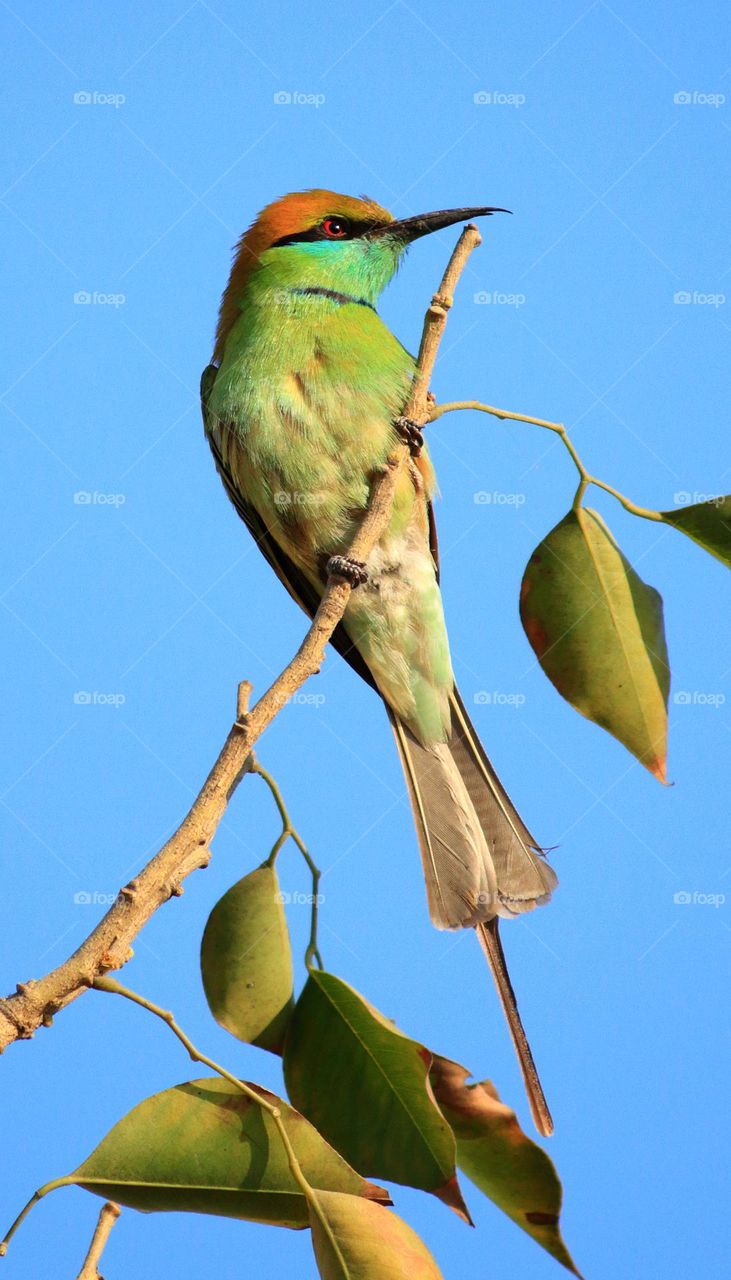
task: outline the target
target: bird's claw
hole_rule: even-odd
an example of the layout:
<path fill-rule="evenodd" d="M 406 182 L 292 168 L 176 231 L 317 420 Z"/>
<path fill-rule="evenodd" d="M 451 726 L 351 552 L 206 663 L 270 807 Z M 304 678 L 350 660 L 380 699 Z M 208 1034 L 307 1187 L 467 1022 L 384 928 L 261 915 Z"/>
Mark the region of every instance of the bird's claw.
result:
<path fill-rule="evenodd" d="M 368 581 L 368 573 L 365 563 L 336 554 L 329 559 L 326 566 L 328 575 L 332 575 L 340 577 L 350 584 L 351 588 L 355 588 L 364 584 Z"/>
<path fill-rule="evenodd" d="M 396 430 L 403 440 L 408 446 L 412 457 L 418 457 L 423 449 L 424 441 L 422 430 L 416 422 L 407 417 L 402 416 L 395 419 L 393 424 Z"/>

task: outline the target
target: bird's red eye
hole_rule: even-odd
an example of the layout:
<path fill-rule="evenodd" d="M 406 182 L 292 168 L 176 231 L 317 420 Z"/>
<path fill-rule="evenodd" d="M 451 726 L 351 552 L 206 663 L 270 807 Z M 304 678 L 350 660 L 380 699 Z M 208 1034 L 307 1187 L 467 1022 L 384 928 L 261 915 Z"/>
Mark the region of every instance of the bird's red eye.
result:
<path fill-rule="evenodd" d="M 343 239 L 348 237 L 350 229 L 349 224 L 345 219 L 333 217 L 327 217 L 322 224 L 322 231 L 327 238 L 334 239 Z"/>

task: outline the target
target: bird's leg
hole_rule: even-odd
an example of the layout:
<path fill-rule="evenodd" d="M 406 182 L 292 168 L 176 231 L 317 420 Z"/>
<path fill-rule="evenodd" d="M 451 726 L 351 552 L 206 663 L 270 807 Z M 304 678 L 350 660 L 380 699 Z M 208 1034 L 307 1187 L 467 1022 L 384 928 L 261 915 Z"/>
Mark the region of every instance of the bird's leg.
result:
<path fill-rule="evenodd" d="M 412 457 L 419 457 L 424 444 L 422 429 L 414 420 L 404 416 L 400 416 L 394 420 L 393 425 L 395 429 L 402 439 L 408 446 Z"/>
<path fill-rule="evenodd" d="M 415 420 L 405 416 L 400 416 L 393 421 L 394 428 L 408 446 L 412 457 L 419 457 L 424 445 L 423 430 L 426 423 L 419 424 Z M 436 398 L 433 392 L 429 391 L 426 394 L 427 411 L 429 415 L 436 404 Z"/>
<path fill-rule="evenodd" d="M 351 587 L 355 588 L 364 584 L 368 581 L 368 573 L 364 562 L 337 555 L 328 558 L 326 569 L 328 574 L 340 577 L 349 583 Z"/>

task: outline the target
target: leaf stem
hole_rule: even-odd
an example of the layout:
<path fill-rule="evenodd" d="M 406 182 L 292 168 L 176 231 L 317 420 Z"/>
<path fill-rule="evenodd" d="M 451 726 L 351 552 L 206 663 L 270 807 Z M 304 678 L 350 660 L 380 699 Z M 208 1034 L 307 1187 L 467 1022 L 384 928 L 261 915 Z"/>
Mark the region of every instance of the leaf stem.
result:
<path fill-rule="evenodd" d="M 76 1181 L 74 1175 L 68 1175 L 49 1182 L 38 1189 L 23 1208 L 16 1218 L 0 1243 L 0 1257 L 5 1257 L 11 1239 L 32 1208 L 44 1197 L 52 1191 L 62 1186 L 74 1185 Z"/>
<path fill-rule="evenodd" d="M 497 408 L 478 401 L 471 400 L 450 402 L 432 407 L 429 417 L 429 422 L 435 421 L 445 413 L 458 410 L 474 410 L 486 413 L 502 420 L 520 422 L 546 429 L 559 435 L 579 474 L 580 480 L 573 502 L 574 510 L 581 506 L 584 494 L 589 486 L 593 485 L 602 489 L 610 494 L 630 513 L 638 517 L 657 522 L 662 522 L 663 518 L 659 511 L 642 507 L 634 503 L 614 487 L 592 475 L 586 468 L 569 436 L 564 424 L 550 421 Z"/>
<path fill-rule="evenodd" d="M 107 976 L 94 979 L 93 988 L 111 994 L 121 996 L 138 1005 L 164 1022 L 182 1044 L 192 1060 L 201 1063 L 223 1078 L 269 1114 L 276 1126 L 285 1150 L 292 1175 L 309 1202 L 312 1198 L 312 1189 L 303 1172 L 282 1119 L 280 1108 L 264 1098 L 252 1087 L 237 1077 L 205 1054 L 201 1053 L 179 1025 L 171 1011 L 166 1010 L 139 994 Z M 40 1194 L 56 1184 L 50 1184 Z"/>
<path fill-rule="evenodd" d="M 305 964 L 309 971 L 315 961 L 321 970 L 324 966 L 317 944 L 318 911 L 319 905 L 319 885 L 322 874 L 309 853 L 307 848 L 292 822 L 278 784 L 271 774 L 252 755 L 250 768 L 250 772 L 259 775 L 268 787 L 273 798 L 282 822 L 282 831 L 275 842 L 265 865 L 273 867 L 280 850 L 290 837 L 295 843 L 309 868 L 312 878 L 311 913 L 310 937 L 305 954 Z"/>
<path fill-rule="evenodd" d="M 634 503 L 623 495 L 616 489 L 605 482 L 595 477 L 590 477 L 590 482 L 596 486 L 601 488 L 616 498 L 625 509 L 630 513 L 641 518 L 658 522 L 663 522 L 663 518 L 662 513 L 656 510 L 644 508 Z"/>

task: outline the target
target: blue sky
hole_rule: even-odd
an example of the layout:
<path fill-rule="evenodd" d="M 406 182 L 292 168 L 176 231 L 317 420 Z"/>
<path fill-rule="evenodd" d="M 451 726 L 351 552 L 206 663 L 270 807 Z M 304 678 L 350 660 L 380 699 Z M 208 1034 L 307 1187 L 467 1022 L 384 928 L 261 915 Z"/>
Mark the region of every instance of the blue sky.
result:
<path fill-rule="evenodd" d="M 731 50 L 722 5 L 535 4 L 341 4 L 333 8 L 163 0 L 149 6 L 3 4 L 3 342 L 0 404 L 4 471 L 2 842 L 6 851 L 1 910 L 3 990 L 60 963 L 184 813 L 226 734 L 240 678 L 262 690 L 295 649 L 305 626 L 226 502 L 202 435 L 196 394 L 234 241 L 262 205 L 283 192 L 317 184 L 374 197 L 399 215 L 476 202 L 509 206 L 514 217 L 492 219 L 462 281 L 433 383 L 439 399 L 473 398 L 566 423 L 589 466 L 641 504 L 663 507 L 731 489 L 726 438 L 731 277 L 728 237 Z M 429 432 L 442 492 L 438 513 L 455 672 L 486 744 L 529 824 L 554 853 L 562 885 L 550 908 L 503 930 L 513 975 L 557 1124 L 550 1148 L 565 1184 L 564 1234 L 587 1277 L 721 1274 L 724 1063 L 731 892 L 726 821 L 731 697 L 727 570 L 673 531 L 631 519 L 605 494 L 592 497 L 642 577 L 663 593 L 673 674 L 668 789 L 663 789 L 611 739 L 564 704 L 538 668 L 517 617 L 519 578 L 535 545 L 568 509 L 575 477 L 558 441 L 540 430 L 459 414 Z M 259 747 L 325 875 L 321 945 L 326 963 L 410 1033 L 490 1079 L 530 1126 L 515 1061 L 475 939 L 431 929 L 400 770 L 381 705 L 333 654 L 303 700 L 284 711 Z M 74 1167 L 135 1101 L 194 1074 L 178 1045 L 138 1010 L 91 993 L 3 1060 L 6 1171 L 1 1197 L 6 1220 L 37 1185 Z M 277 823 L 263 784 L 247 778 L 220 829 L 211 866 L 146 928 L 124 980 L 174 1009 L 195 1040 L 234 1069 L 277 1090 L 282 1083 L 276 1060 L 240 1046 L 209 1020 L 197 971 L 198 940 L 212 903 L 267 852 Z M 125 1212 L 107 1249 L 105 1275 L 197 1277 L 213 1257 L 219 1277 L 316 1275 L 305 1236 L 225 1221 Z M 474 1233 L 432 1199 L 398 1188 L 397 1207 L 433 1249 L 445 1278 L 558 1275 L 555 1264 L 468 1186 Z M 81 1191 L 64 1190 L 38 1208 L 4 1263 L 10 1278 L 78 1271 L 99 1204 Z M 383 300 L 382 315 L 410 347 L 455 235 L 448 230 L 418 243 Z M 308 887 L 293 851 L 282 862 L 286 889 Z M 305 948 L 306 907 L 291 909 L 297 953 Z"/>

